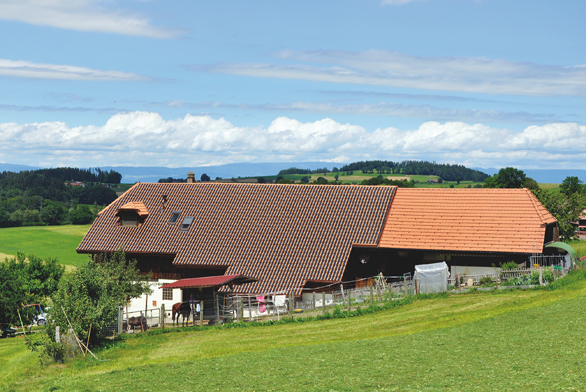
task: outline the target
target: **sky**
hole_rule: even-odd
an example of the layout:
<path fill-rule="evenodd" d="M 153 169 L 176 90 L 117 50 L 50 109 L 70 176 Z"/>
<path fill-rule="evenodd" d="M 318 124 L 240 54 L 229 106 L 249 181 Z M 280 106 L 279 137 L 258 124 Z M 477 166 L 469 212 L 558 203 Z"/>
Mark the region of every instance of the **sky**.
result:
<path fill-rule="evenodd" d="M 137 0 L 0 0 L 0 162 L 48 167 L 149 166 L 184 167 L 246 162 L 291 162 L 318 161 L 340 163 L 364 160 L 424 160 L 486 168 L 567 169 L 583 168 L 586 163 L 586 72 L 586 1 L 501 0 L 381 0 L 259 1 Z"/>

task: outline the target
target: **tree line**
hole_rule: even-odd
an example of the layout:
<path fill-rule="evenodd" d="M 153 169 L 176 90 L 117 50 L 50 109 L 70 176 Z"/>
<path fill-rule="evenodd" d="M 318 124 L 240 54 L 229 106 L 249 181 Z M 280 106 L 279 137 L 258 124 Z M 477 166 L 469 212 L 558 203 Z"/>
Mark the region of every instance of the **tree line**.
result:
<path fill-rule="evenodd" d="M 464 181 L 483 182 L 489 175 L 477 170 L 467 168 L 461 165 L 443 164 L 438 164 L 434 162 L 422 161 L 407 161 L 397 162 L 381 160 L 355 162 L 345 165 L 339 168 L 335 167 L 331 170 L 324 168 L 319 168 L 314 170 L 308 169 L 289 168 L 280 171 L 278 175 L 297 174 L 339 173 L 341 172 L 350 175 L 357 171 L 365 173 L 416 175 L 432 175 L 437 176 L 446 181 Z"/>
<path fill-rule="evenodd" d="M 88 205 L 108 205 L 116 199 L 116 192 L 108 185 L 120 183 L 121 174 L 113 171 L 105 171 L 100 169 L 57 168 L 15 172 L 0 172 L 0 227 L 5 227 L 29 225 L 54 225 L 71 222 L 77 224 L 91 223 L 97 211 L 93 211 Z M 84 185 L 72 186 L 73 182 L 80 182 Z"/>

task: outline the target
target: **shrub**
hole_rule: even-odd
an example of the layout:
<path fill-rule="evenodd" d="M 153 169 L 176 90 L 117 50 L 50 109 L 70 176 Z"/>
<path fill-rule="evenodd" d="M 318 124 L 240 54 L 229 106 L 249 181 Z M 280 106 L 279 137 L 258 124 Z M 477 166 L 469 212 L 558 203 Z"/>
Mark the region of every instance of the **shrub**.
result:
<path fill-rule="evenodd" d="M 488 276 L 484 276 L 486 277 L 482 277 L 479 281 L 479 284 L 482 286 L 492 285 L 493 283 L 492 278 Z"/>
<path fill-rule="evenodd" d="M 513 261 L 508 261 L 510 262 L 500 263 L 500 268 L 501 266 L 502 270 L 511 270 L 518 269 L 518 264 Z"/>

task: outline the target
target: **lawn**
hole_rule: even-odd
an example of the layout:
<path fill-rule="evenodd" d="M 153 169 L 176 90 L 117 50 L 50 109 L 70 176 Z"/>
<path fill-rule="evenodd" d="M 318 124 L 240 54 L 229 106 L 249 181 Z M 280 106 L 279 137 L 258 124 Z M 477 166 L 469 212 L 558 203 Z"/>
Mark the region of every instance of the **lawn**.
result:
<path fill-rule="evenodd" d="M 408 391 L 563 390 L 581 390 L 586 383 L 586 362 L 584 325 L 586 321 L 586 280 L 576 280 L 565 288 L 552 291 L 538 290 L 458 294 L 443 298 L 417 300 L 408 305 L 358 317 L 244 328 L 188 328 L 181 332 L 161 334 L 137 334 L 102 350 L 97 354 L 107 361 L 100 362 L 79 360 L 63 365 L 54 365 L 41 369 L 33 361 L 34 355 L 26 352 L 21 338 L 0 340 L 0 359 L 8 356 L 11 366 L 0 366 L 0 382 L 4 382 L 6 390 L 257 390 L 314 390 L 337 391 L 364 390 Z"/>
<path fill-rule="evenodd" d="M 87 255 L 77 254 L 75 250 L 88 230 L 91 225 L 65 225 L 61 226 L 32 226 L 26 227 L 4 228 L 0 229 L 0 254 L 7 255 L 14 255 L 19 251 L 26 253 L 31 253 L 41 257 L 53 257 L 58 259 L 61 264 L 75 266 L 87 259 Z"/>

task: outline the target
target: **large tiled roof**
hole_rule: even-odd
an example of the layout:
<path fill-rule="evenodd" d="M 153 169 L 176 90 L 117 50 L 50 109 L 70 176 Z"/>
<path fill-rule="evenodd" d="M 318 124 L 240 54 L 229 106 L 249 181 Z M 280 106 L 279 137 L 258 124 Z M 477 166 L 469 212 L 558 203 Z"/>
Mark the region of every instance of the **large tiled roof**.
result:
<path fill-rule="evenodd" d="M 352 246 L 356 244 L 376 246 L 396 187 L 353 186 L 193 183 L 158 184 L 138 183 L 101 212 L 77 249 L 80 252 L 111 252 L 123 247 L 126 252 L 135 253 L 176 254 L 173 264 L 204 267 L 227 266 L 226 274 L 244 274 L 260 281 L 240 286 L 242 292 L 270 292 L 300 288 L 308 281 L 334 282 L 341 280 Z M 149 216 L 140 227 L 118 226 L 116 213 L 123 205 L 141 202 L 149 212 Z M 190 215 L 196 218 L 187 230 L 180 230 L 182 220 Z M 174 211 L 182 211 L 175 224 L 168 223 Z M 167 195 L 167 202 L 163 208 L 163 194 Z"/>
<path fill-rule="evenodd" d="M 466 189 L 420 188 L 416 189 L 398 187 L 378 246 L 386 248 L 491 252 L 522 253 L 542 252 L 544 243 L 545 225 L 557 221 L 541 204 L 528 189 Z"/>

